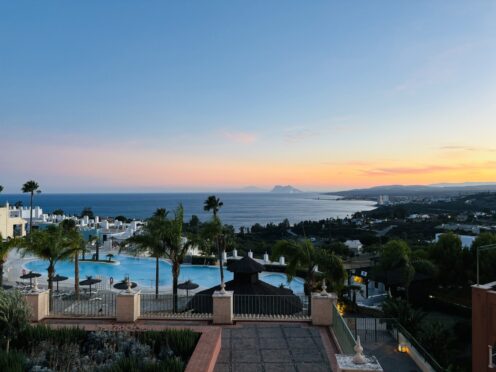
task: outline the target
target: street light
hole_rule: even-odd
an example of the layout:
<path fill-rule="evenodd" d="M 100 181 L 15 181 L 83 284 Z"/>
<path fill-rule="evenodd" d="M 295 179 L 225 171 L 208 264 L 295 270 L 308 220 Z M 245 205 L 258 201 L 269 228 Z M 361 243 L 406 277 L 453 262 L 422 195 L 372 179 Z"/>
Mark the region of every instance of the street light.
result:
<path fill-rule="evenodd" d="M 477 284 L 479 287 L 479 258 L 480 252 L 496 249 L 496 244 L 489 244 L 491 245 L 486 245 L 478 247 L 477 250 Z"/>

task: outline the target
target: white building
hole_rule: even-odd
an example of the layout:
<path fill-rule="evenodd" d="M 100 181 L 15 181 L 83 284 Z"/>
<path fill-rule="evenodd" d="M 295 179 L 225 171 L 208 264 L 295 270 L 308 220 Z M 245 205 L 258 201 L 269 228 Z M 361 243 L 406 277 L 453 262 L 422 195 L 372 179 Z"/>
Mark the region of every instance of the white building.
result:
<path fill-rule="evenodd" d="M 360 241 L 361 240 L 346 240 L 344 244 L 352 251 L 356 253 L 356 254 L 361 253 L 363 245 Z"/>
<path fill-rule="evenodd" d="M 390 203 L 389 196 L 387 195 L 379 195 L 378 202 L 379 205 L 388 205 Z"/>

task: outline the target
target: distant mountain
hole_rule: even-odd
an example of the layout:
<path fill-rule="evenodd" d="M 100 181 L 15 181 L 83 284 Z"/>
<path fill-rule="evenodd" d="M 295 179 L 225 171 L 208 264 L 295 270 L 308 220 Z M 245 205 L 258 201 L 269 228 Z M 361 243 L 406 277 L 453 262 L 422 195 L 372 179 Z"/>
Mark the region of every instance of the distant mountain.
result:
<path fill-rule="evenodd" d="M 419 196 L 426 197 L 430 196 L 443 197 L 447 197 L 461 195 L 465 195 L 483 192 L 496 192 L 496 184 L 490 183 L 485 184 L 478 184 L 470 185 L 459 184 L 451 185 L 447 184 L 433 185 L 391 185 L 371 187 L 371 188 L 349 190 L 325 193 L 331 195 L 335 195 L 352 198 L 376 198 L 380 195 L 386 195 L 395 197 L 414 196 Z"/>
<path fill-rule="evenodd" d="M 301 193 L 302 191 L 297 189 L 292 186 L 288 185 L 284 186 L 280 185 L 276 185 L 271 191 L 271 192 L 276 193 Z"/>
<path fill-rule="evenodd" d="M 475 187 L 484 186 L 495 186 L 496 182 L 464 182 L 462 183 L 442 183 L 432 184 L 429 186 L 440 187 L 464 187 L 471 186 L 469 187 L 477 186 Z"/>

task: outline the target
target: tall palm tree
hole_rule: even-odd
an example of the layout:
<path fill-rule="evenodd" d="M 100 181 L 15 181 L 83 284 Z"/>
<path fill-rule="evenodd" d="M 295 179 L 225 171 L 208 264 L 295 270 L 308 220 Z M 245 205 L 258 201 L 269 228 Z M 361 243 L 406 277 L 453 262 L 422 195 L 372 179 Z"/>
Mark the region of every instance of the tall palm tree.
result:
<path fill-rule="evenodd" d="M 3 266 L 5 263 L 7 259 L 7 257 L 10 251 L 14 246 L 15 242 L 19 242 L 19 240 L 15 239 L 8 239 L 4 241 L 1 234 L 0 235 L 0 288 L 2 287 L 3 283 Z"/>
<path fill-rule="evenodd" d="M 55 264 L 59 261 L 70 258 L 74 254 L 74 250 L 66 236 L 66 232 L 60 226 L 50 226 L 45 230 L 37 230 L 32 232 L 29 237 L 23 240 L 22 249 L 23 247 L 23 254 L 30 253 L 42 259 L 47 260 L 49 265 L 47 269 L 48 275 L 48 284 L 50 300 L 50 309 L 53 304 L 53 280 L 55 272 Z"/>
<path fill-rule="evenodd" d="M 287 257 L 286 274 L 290 282 L 300 270 L 305 273 L 304 291 L 306 295 L 310 295 L 312 291 L 318 288 L 318 279 L 325 279 L 329 284 L 328 288 L 334 291 L 340 289 L 343 285 L 346 277 L 346 273 L 341 259 L 333 253 L 314 247 L 310 241 L 306 239 L 302 241 L 292 241 L 282 240 L 277 242 L 272 251 L 272 259 L 275 260 L 282 255 Z M 321 273 L 317 273 L 317 267 L 320 272 Z"/>
<path fill-rule="evenodd" d="M 205 201 L 204 204 L 204 211 L 212 211 L 214 217 L 217 217 L 217 215 L 220 209 L 223 205 L 223 202 L 218 198 L 214 195 L 210 195 Z"/>
<path fill-rule="evenodd" d="M 221 222 L 217 215 L 220 209 L 223 205 L 222 201 L 214 195 L 211 195 L 205 200 L 204 205 L 204 211 L 212 211 L 213 215 L 213 226 L 222 226 Z M 221 282 L 221 286 L 225 285 L 224 284 L 224 277 L 223 264 L 221 244 L 225 241 L 220 237 L 221 233 L 221 227 L 216 235 L 215 240 L 217 248 L 218 253 L 220 274 Z"/>
<path fill-rule="evenodd" d="M 153 216 L 149 218 L 140 233 L 127 239 L 127 242 L 130 243 L 130 250 L 134 251 L 135 255 L 141 252 L 149 252 L 151 256 L 155 258 L 155 292 L 156 298 L 158 298 L 159 292 L 159 259 L 165 255 L 167 244 L 168 232 L 167 211 L 164 209 L 157 209 Z"/>
<path fill-rule="evenodd" d="M 25 193 L 29 193 L 30 195 L 30 213 L 29 230 L 29 234 L 31 233 L 32 227 L 32 219 L 33 205 L 33 201 L 34 193 L 36 192 L 40 192 L 38 183 L 32 180 L 30 180 L 25 183 L 22 188 L 22 192 Z"/>
<path fill-rule="evenodd" d="M 72 257 L 74 261 L 74 288 L 77 301 L 80 297 L 79 276 L 79 254 L 85 252 L 86 248 L 86 243 L 80 233 L 77 229 L 76 224 L 74 220 L 66 219 L 61 222 L 60 226 L 64 231 L 66 235 L 68 245 L 72 252 Z"/>
<path fill-rule="evenodd" d="M 192 241 L 183 239 L 183 230 L 184 210 L 182 204 L 179 205 L 174 212 L 174 218 L 167 221 L 166 245 L 165 256 L 167 258 L 171 261 L 172 265 L 173 289 L 173 311 L 177 312 L 177 300 L 178 283 L 180 272 L 180 266 L 183 261 L 188 249 L 191 245 Z"/>

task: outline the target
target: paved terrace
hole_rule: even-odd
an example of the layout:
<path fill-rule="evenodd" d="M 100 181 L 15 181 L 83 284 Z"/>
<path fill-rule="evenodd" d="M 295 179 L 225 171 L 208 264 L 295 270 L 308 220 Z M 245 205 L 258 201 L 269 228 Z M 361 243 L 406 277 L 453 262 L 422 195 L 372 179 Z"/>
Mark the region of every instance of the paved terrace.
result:
<path fill-rule="evenodd" d="M 297 371 L 302 372 L 326 372 L 331 371 L 331 363 L 335 364 L 334 356 L 336 352 L 325 327 L 314 327 L 306 324 L 290 323 L 240 323 L 236 326 L 222 328 L 222 345 L 214 372 L 276 372 L 280 371 L 289 372 Z"/>

